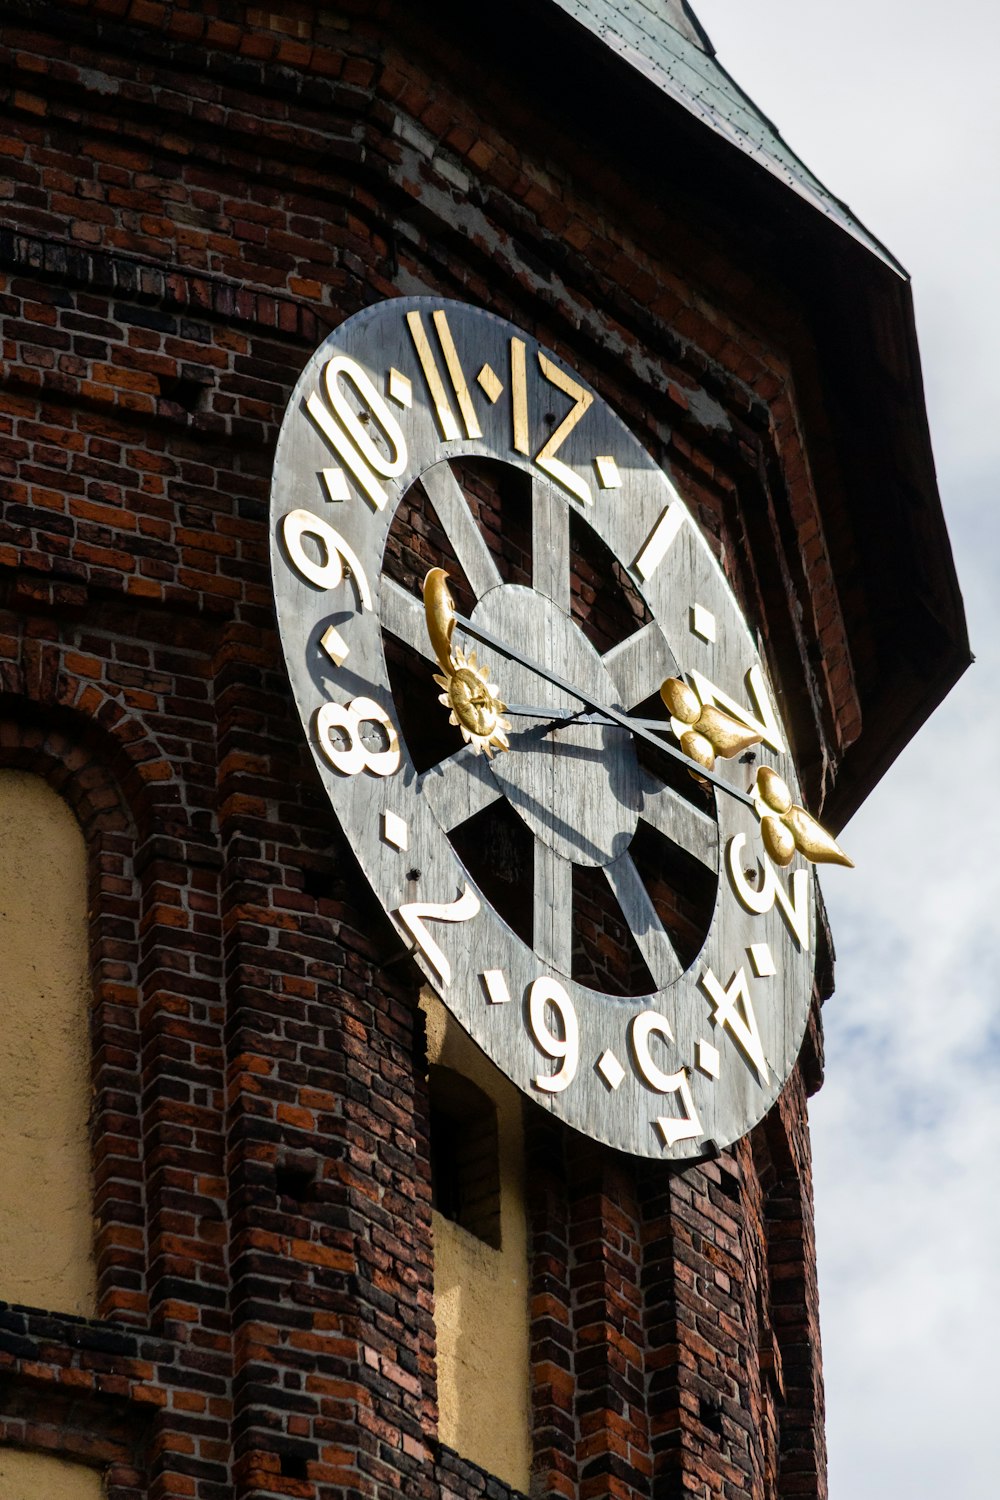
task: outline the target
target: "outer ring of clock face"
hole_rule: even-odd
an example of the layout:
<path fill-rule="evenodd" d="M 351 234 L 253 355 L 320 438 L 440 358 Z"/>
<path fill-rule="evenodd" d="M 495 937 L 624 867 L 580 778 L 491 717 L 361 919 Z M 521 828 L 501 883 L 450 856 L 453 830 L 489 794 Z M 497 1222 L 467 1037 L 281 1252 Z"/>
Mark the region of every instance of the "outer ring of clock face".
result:
<path fill-rule="evenodd" d="M 715 702 L 763 731 L 756 762 L 774 766 L 799 798 L 794 768 L 755 644 L 720 568 L 669 479 L 606 404 L 566 365 L 517 327 L 481 309 L 429 297 L 382 302 L 347 320 L 312 356 L 294 390 L 280 433 L 272 481 L 271 552 L 278 623 L 296 703 L 324 788 L 370 884 L 426 977 L 481 1048 L 528 1097 L 587 1135 L 639 1156 L 685 1160 L 731 1145 L 766 1113 L 796 1061 L 808 1015 L 813 973 L 814 876 L 798 854 L 787 871 L 768 861 L 754 808 L 716 788 L 714 819 L 640 768 L 628 729 L 512 719 L 511 749 L 490 759 L 466 747 L 419 775 L 400 730 L 386 663 L 387 636 L 431 658 L 419 592 L 408 593 L 382 571 L 394 510 L 411 485 L 421 478 L 477 601 L 471 620 L 579 689 L 589 701 L 630 712 L 669 675 L 683 675 L 704 703 Z M 569 919 L 573 864 L 588 865 L 609 882 L 654 982 L 649 994 L 625 999 L 604 995 L 573 980 Z M 454 829 L 502 796 L 530 829 L 534 851 L 533 940 L 525 943 L 492 907 L 453 848 Z M 711 926 L 694 963 L 681 963 L 628 851 L 638 823 L 645 822 L 718 874 Z M 581 516 L 621 564 L 651 620 L 602 657 L 573 622 L 569 608 L 570 514 Z M 533 545 L 531 587 L 506 584 L 449 462 L 470 457 L 499 459 L 531 477 Z M 576 700 L 457 629 L 453 642 L 486 663 L 502 697 L 554 712 Z M 746 793 L 755 768 L 721 759 L 715 769 L 727 784 Z M 426 714 L 448 714 L 429 693 Z"/>

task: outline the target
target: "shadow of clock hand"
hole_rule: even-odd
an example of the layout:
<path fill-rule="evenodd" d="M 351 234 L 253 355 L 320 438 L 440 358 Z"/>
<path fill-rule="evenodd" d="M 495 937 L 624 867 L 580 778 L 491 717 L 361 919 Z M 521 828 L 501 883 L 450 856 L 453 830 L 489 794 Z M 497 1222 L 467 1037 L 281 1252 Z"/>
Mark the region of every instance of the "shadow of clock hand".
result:
<path fill-rule="evenodd" d="M 584 709 L 601 715 L 602 719 L 629 731 L 638 738 L 644 740 L 693 771 L 703 781 L 707 781 L 751 808 L 755 807 L 754 798 L 728 782 L 716 772 L 696 762 L 640 721 L 619 709 L 600 702 L 574 684 L 566 680 L 463 615 L 455 613 L 455 627 L 565 693 L 580 702 Z"/>

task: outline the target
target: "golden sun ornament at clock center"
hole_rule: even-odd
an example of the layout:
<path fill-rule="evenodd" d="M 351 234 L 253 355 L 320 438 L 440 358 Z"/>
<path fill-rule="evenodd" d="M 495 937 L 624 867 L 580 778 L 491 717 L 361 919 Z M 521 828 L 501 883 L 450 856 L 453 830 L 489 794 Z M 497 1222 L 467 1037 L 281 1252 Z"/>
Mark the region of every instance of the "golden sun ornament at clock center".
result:
<path fill-rule="evenodd" d="M 444 689 L 438 700 L 450 711 L 450 723 L 457 726 L 475 754 L 482 751 L 491 759 L 495 750 L 510 750 L 506 732 L 512 726 L 503 716 L 507 707 L 490 681 L 488 667 L 479 664 L 474 650 L 466 657 L 460 648 L 452 648 L 451 640 L 455 619 L 454 603 L 447 585 L 447 574 L 443 569 L 435 568 L 429 571 L 424 581 L 423 592 L 428 634 L 442 672 L 434 675 L 434 681 Z"/>
<path fill-rule="evenodd" d="M 478 665 L 475 650 L 467 656 L 458 648 L 451 657 L 455 669 L 447 675 L 435 674 L 434 681 L 444 689 L 438 700 L 451 710 L 449 722 L 458 726 L 466 742 L 472 745 L 474 754 L 482 751 L 491 759 L 494 749 L 509 750 L 506 732 L 511 726 L 502 716 L 506 706 L 488 679 L 488 667 Z"/>

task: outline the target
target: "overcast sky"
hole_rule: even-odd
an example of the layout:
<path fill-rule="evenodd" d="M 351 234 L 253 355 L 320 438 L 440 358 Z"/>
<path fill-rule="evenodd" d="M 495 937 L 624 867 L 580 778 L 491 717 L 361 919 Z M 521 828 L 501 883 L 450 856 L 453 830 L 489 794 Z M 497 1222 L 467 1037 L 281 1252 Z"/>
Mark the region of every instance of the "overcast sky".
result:
<path fill-rule="evenodd" d="M 832 1500 L 998 1500 L 1000 1484 L 993 1448 L 1000 1393 L 997 1273 L 1000 1268 L 1000 886 L 1000 600 L 1000 376 L 1000 8 L 983 0 L 842 0 L 837 6 L 792 0 L 694 0 L 722 63 L 816 174 L 908 268 L 913 280 L 928 405 L 939 478 L 977 662 L 846 829 L 841 841 L 858 863 L 856 872 L 833 870 L 822 879 L 838 949 L 837 993 L 826 1009 L 827 1083 L 812 1105 Z"/>

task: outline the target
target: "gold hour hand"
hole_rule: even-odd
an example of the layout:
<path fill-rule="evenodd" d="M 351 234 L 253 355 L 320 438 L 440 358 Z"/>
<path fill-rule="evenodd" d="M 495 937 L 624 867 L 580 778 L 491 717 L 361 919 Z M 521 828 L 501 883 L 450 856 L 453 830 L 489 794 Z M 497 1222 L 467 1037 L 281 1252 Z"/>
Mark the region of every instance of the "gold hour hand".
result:
<path fill-rule="evenodd" d="M 428 571 L 423 583 L 423 594 L 426 624 L 429 638 L 439 664 L 444 672 L 452 671 L 451 639 L 455 622 L 455 607 L 448 585 L 448 575 L 444 569 L 437 567 Z"/>
<path fill-rule="evenodd" d="M 434 681 L 444 690 L 438 700 L 450 710 L 449 722 L 457 726 L 475 754 L 483 751 L 489 758 L 495 750 L 510 749 L 506 732 L 512 726 L 503 716 L 506 706 L 489 680 L 489 668 L 478 664 L 476 652 L 471 650 L 467 658 L 460 648 L 452 648 L 452 638 L 455 622 L 455 606 L 447 585 L 448 575 L 442 568 L 432 568 L 426 576 L 422 587 L 428 635 L 442 672 L 434 675 Z"/>
<path fill-rule="evenodd" d="M 712 704 L 702 705 L 693 690 L 679 678 L 666 678 L 660 688 L 660 695 L 671 714 L 681 747 L 685 754 L 708 770 L 713 770 L 717 754 L 728 759 L 762 741 L 762 735 L 743 724 L 730 714 Z"/>

